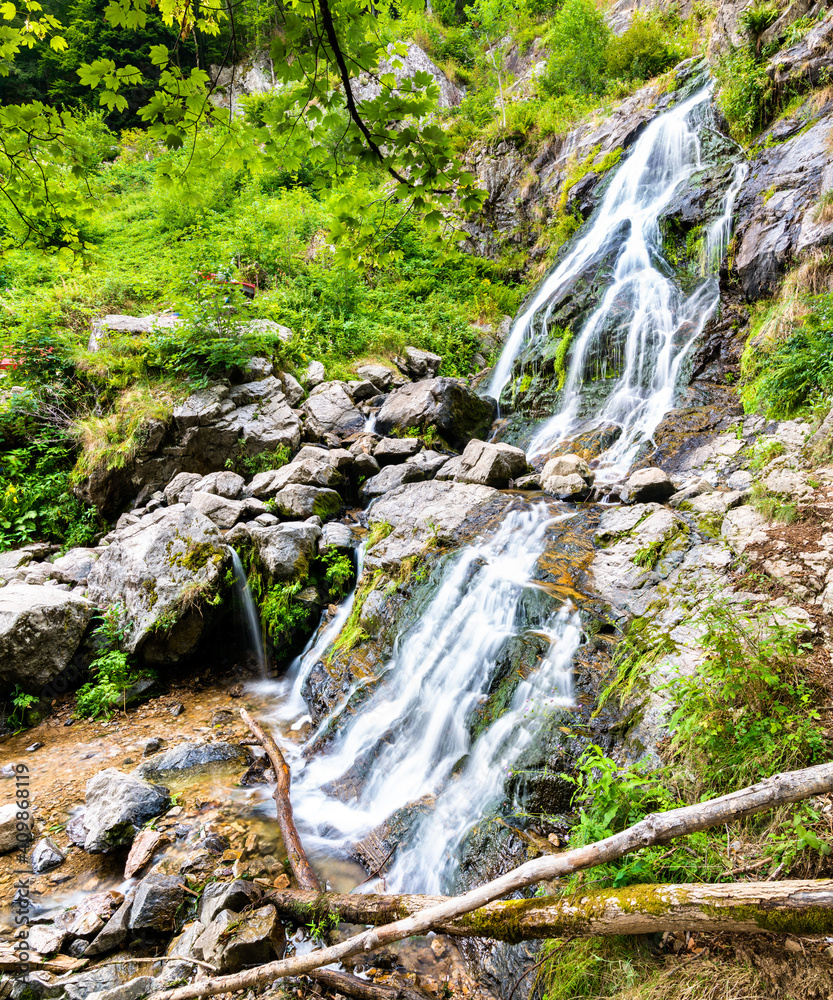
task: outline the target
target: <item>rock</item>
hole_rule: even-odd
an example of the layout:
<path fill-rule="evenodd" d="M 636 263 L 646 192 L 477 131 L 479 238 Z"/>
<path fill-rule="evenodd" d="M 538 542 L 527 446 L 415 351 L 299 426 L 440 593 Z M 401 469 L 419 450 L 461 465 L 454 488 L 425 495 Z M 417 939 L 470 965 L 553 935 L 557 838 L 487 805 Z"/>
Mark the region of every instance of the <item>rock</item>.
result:
<path fill-rule="evenodd" d="M 397 359 L 397 365 L 404 374 L 414 381 L 436 377 L 442 362 L 442 358 L 434 353 L 406 346 L 404 359 Z"/>
<path fill-rule="evenodd" d="M 293 331 L 289 328 L 267 318 L 259 318 L 240 325 L 241 329 L 251 334 L 256 334 L 265 335 L 275 340 L 279 340 L 287 344 L 294 336 Z M 268 359 L 263 358 L 256 360 L 265 361 Z"/>
<path fill-rule="evenodd" d="M 85 823 L 85 814 L 83 811 L 78 815 L 74 816 L 67 824 L 65 831 L 70 842 L 76 846 L 83 847 L 88 833 Z"/>
<path fill-rule="evenodd" d="M 149 976 L 139 976 L 124 983 L 119 984 L 109 989 L 88 994 L 87 1000 L 141 1000 L 160 989 L 163 985 L 160 979 Z"/>
<path fill-rule="evenodd" d="M 380 466 L 384 466 L 401 462 L 417 454 L 422 449 L 422 441 L 418 438 L 382 438 L 373 450 L 373 457 Z"/>
<path fill-rule="evenodd" d="M 67 933 L 62 929 L 57 928 L 52 925 L 35 924 L 30 927 L 28 933 L 28 944 L 38 953 L 45 956 L 58 952 L 66 941 Z"/>
<path fill-rule="evenodd" d="M 360 499 L 365 503 L 405 484 L 422 481 L 425 477 L 424 471 L 414 465 L 403 464 L 386 466 L 376 475 L 366 481 L 361 487 L 359 493 Z"/>
<path fill-rule="evenodd" d="M 566 454 L 554 457 L 548 460 L 541 471 L 540 476 L 542 484 L 551 476 L 567 476 L 576 474 L 582 477 L 587 485 L 592 485 L 595 479 L 594 474 L 585 460 L 576 454 Z"/>
<path fill-rule="evenodd" d="M 231 471 L 224 470 L 209 474 L 201 479 L 199 483 L 195 488 L 203 493 L 212 494 L 228 499 L 239 499 L 245 490 L 245 481 L 243 477 Z"/>
<path fill-rule="evenodd" d="M 768 492 L 784 494 L 799 499 L 805 498 L 813 492 L 813 488 L 809 486 L 806 480 L 806 474 L 795 470 L 787 469 L 779 469 L 769 472 L 768 467 L 761 483 Z"/>
<path fill-rule="evenodd" d="M 251 536 L 257 549 L 260 560 L 275 580 L 293 580 L 307 575 L 310 560 L 315 557 L 318 541 L 321 536 L 321 528 L 305 522 L 288 522 L 272 527 L 255 527 L 251 529 Z"/>
<path fill-rule="evenodd" d="M 479 440 L 471 440 L 466 446 L 461 456 L 460 466 L 455 475 L 455 481 L 492 486 L 498 488 L 507 488 L 510 480 L 528 471 L 528 466 L 526 455 L 523 450 L 503 443 L 492 444 Z"/>
<path fill-rule="evenodd" d="M 552 475 L 541 481 L 541 488 L 546 492 L 565 502 L 580 502 L 588 499 L 591 493 L 591 488 L 583 477 L 576 473 L 564 476 Z"/>
<path fill-rule="evenodd" d="M 339 494 L 333 490 L 298 484 L 290 484 L 278 492 L 274 498 L 275 508 L 282 516 L 300 520 L 317 514 L 323 520 L 336 515 L 342 506 L 342 500 Z"/>
<path fill-rule="evenodd" d="M 17 805 L 14 801 L 0 807 L 0 854 L 5 854 L 14 850 L 18 850 L 29 843 L 33 836 L 34 820 L 30 810 L 26 810 L 25 818 L 19 818 Z M 17 828 L 19 823 L 23 829 Z"/>
<path fill-rule="evenodd" d="M 693 498 L 689 503 L 689 507 L 693 512 L 705 515 L 723 515 L 730 509 L 737 506 L 743 498 L 744 494 L 740 491 L 726 492 L 713 491 Z"/>
<path fill-rule="evenodd" d="M 540 475 L 537 473 L 531 473 L 531 474 L 517 478 L 514 484 L 514 488 L 520 490 L 537 490 L 541 489 Z"/>
<path fill-rule="evenodd" d="M 52 870 L 60 866 L 66 859 L 66 855 L 55 843 L 50 837 L 44 837 L 37 843 L 32 852 L 32 870 L 34 874 L 41 874 Z"/>
<path fill-rule="evenodd" d="M 325 369 L 323 363 L 316 361 L 311 361 L 303 375 L 303 379 L 309 389 L 316 387 L 325 381 L 326 375 Z"/>
<path fill-rule="evenodd" d="M 125 866 L 124 878 L 132 878 L 148 864 L 159 847 L 169 842 L 167 836 L 161 831 L 147 827 L 141 831 L 135 839 L 131 847 Z"/>
<path fill-rule="evenodd" d="M 271 361 L 265 357 L 252 357 L 247 363 L 244 369 L 245 374 L 249 380 L 261 380 L 269 377 L 274 374 L 274 367 Z"/>
<path fill-rule="evenodd" d="M 73 585 L 86 582 L 93 563 L 98 559 L 99 554 L 95 549 L 82 547 L 71 549 L 52 563 L 52 575 L 58 582 Z"/>
<path fill-rule="evenodd" d="M 219 528 L 228 529 L 234 526 L 240 518 L 242 513 L 242 502 L 228 499 L 221 496 L 203 492 L 196 488 L 193 492 L 188 506 L 206 517 Z"/>
<path fill-rule="evenodd" d="M 456 106 L 462 100 L 463 94 L 431 60 L 423 50 L 413 42 L 408 42 L 405 54 L 401 55 L 395 53 L 392 45 L 388 47 L 388 57 L 380 61 L 377 69 L 372 76 L 363 74 L 355 80 L 352 85 L 356 102 L 376 99 L 382 92 L 382 87 L 379 81 L 383 74 L 392 74 L 395 79 L 394 92 L 402 86 L 403 81 L 409 80 L 417 74 L 429 74 L 439 90 L 438 107 L 443 108 Z"/>
<path fill-rule="evenodd" d="M 710 493 L 714 491 L 714 486 L 707 480 L 699 477 L 688 482 L 679 490 L 672 495 L 668 501 L 670 506 L 674 507 L 678 507 L 683 503 L 688 503 L 695 498 Z"/>
<path fill-rule="evenodd" d="M 322 488 L 334 488 L 344 485 L 345 479 L 342 473 L 329 462 L 326 452 L 322 449 L 315 449 L 319 454 L 298 456 L 291 462 L 280 469 L 260 473 L 252 479 L 249 488 L 255 497 L 262 498 L 274 497 L 278 492 L 288 485 L 295 484 L 314 486 Z"/>
<path fill-rule="evenodd" d="M 322 533 L 319 543 L 319 549 L 322 553 L 329 548 L 335 548 L 345 552 L 351 551 L 354 547 L 352 530 L 348 525 L 336 522 L 330 522 L 322 526 Z"/>
<path fill-rule="evenodd" d="M 206 623 L 200 597 L 211 595 L 218 586 L 229 556 L 224 540 L 218 528 L 197 510 L 169 508 L 154 512 L 139 523 L 116 533 L 113 543 L 107 547 L 91 571 L 88 583 L 88 595 L 95 604 L 104 607 L 122 602 L 132 627 L 124 642 L 125 652 L 142 652 L 145 658 L 155 662 L 171 662 L 193 651 Z M 158 634 L 162 623 L 166 627 Z"/>
<path fill-rule="evenodd" d="M 352 399 L 356 402 L 365 401 L 374 397 L 378 394 L 378 389 L 373 383 L 367 380 L 352 380 L 347 383 L 347 389 Z"/>
<path fill-rule="evenodd" d="M 648 468 L 639 470 L 631 475 L 620 492 L 622 503 L 649 503 L 654 502 L 661 503 L 667 500 L 676 492 L 676 488 L 671 480 L 665 472 L 658 468 Z"/>
<path fill-rule="evenodd" d="M 178 876 L 151 872 L 139 884 L 134 897 L 129 919 L 129 929 L 136 931 L 148 931 L 158 934 L 172 931 L 176 925 L 176 913 L 185 895 L 182 879 Z"/>
<path fill-rule="evenodd" d="M 246 749 L 238 745 L 222 741 L 203 743 L 188 741 L 169 748 L 140 763 L 132 773 L 144 779 L 169 778 L 186 774 L 199 773 L 221 764 L 225 765 L 232 764 L 245 768 L 250 762 L 250 756 Z"/>
<path fill-rule="evenodd" d="M 109 314 L 92 322 L 90 336 L 88 342 L 88 350 L 94 352 L 99 351 L 110 338 L 111 334 L 145 334 L 155 330 L 176 328 L 182 321 L 178 315 L 163 312 L 142 317 L 138 317 L 120 314 Z"/>
<path fill-rule="evenodd" d="M 362 429 L 365 423 L 365 417 L 355 406 L 343 382 L 328 382 L 316 386 L 303 405 L 308 433 L 318 439 L 325 440 L 328 435 L 344 436 Z"/>
<path fill-rule="evenodd" d="M 269 904 L 256 910 L 245 912 L 241 918 L 229 910 L 221 910 L 207 928 L 193 944 L 193 954 L 216 966 L 220 973 L 234 972 L 247 965 L 257 965 L 268 961 L 281 954 L 285 943 L 283 929 L 274 907 Z"/>
<path fill-rule="evenodd" d="M 289 373 L 283 373 L 279 376 L 283 386 L 284 395 L 290 407 L 297 407 L 302 400 L 305 394 L 303 386 Z"/>
<path fill-rule="evenodd" d="M 69 937 L 76 937 L 90 939 L 97 935 L 110 919 L 112 914 L 122 905 L 124 898 L 123 894 L 117 891 L 111 890 L 84 896 L 80 903 L 59 915 L 55 921 L 55 927 L 65 931 Z"/>
<path fill-rule="evenodd" d="M 406 385 L 389 394 L 376 417 L 376 430 L 388 436 L 394 431 L 406 433 L 414 428 L 422 432 L 433 426 L 450 445 L 461 448 L 471 439 L 485 436 L 494 418 L 496 407 L 495 400 L 479 397 L 460 381 L 452 378 L 434 378 Z"/>
<path fill-rule="evenodd" d="M 180 502 L 187 503 L 190 501 L 193 491 L 197 483 L 201 482 L 204 477 L 196 473 L 190 473 L 184 472 L 178 474 L 169 482 L 165 488 L 164 493 L 166 499 L 170 505 Z"/>
<path fill-rule="evenodd" d="M 742 554 L 748 546 L 764 543 L 767 539 L 766 519 L 751 506 L 743 505 L 729 511 L 724 518 L 721 527 L 721 534 L 735 554 Z"/>
<path fill-rule="evenodd" d="M 9 583 L 0 589 L 0 684 L 10 687 L 17 684 L 25 691 L 38 694 L 64 670 L 77 650 L 94 611 L 94 604 L 77 594 L 52 587 Z"/>
<path fill-rule="evenodd" d="M 85 952 L 85 956 L 90 957 L 112 951 L 122 946 L 127 941 L 130 934 L 129 920 L 133 902 L 138 886 L 133 886 L 128 891 L 122 903 L 90 943 Z"/>
<path fill-rule="evenodd" d="M 406 460 L 406 464 L 412 465 L 421 470 L 424 474 L 424 478 L 429 479 L 438 474 L 449 461 L 449 456 L 429 449 L 421 451 L 415 455 Z"/>
<path fill-rule="evenodd" d="M 367 453 L 361 453 L 354 459 L 354 468 L 357 476 L 367 479 L 377 474 L 380 470 L 380 466 L 375 457 Z"/>
<path fill-rule="evenodd" d="M 372 383 L 380 393 L 386 393 L 393 387 L 394 372 L 382 365 L 363 365 L 356 369 L 358 375 Z"/>
<path fill-rule="evenodd" d="M 89 779 L 86 788 L 86 809 L 84 822 L 88 830 L 83 848 L 92 853 L 104 852 L 126 844 L 130 844 L 147 821 L 165 811 L 170 804 L 170 796 L 167 789 L 159 785 L 152 784 L 133 774 L 125 774 L 109 767 Z"/>
<path fill-rule="evenodd" d="M 209 883 L 201 896 L 198 911 L 199 920 L 205 925 L 209 924 L 221 910 L 226 910 L 238 912 L 256 902 L 260 895 L 260 890 L 251 882 L 240 878 L 230 883 L 220 882 Z"/>
<path fill-rule="evenodd" d="M 753 481 L 752 473 L 746 469 L 739 469 L 732 473 L 726 480 L 727 485 L 731 490 L 746 491 L 751 489 Z"/>

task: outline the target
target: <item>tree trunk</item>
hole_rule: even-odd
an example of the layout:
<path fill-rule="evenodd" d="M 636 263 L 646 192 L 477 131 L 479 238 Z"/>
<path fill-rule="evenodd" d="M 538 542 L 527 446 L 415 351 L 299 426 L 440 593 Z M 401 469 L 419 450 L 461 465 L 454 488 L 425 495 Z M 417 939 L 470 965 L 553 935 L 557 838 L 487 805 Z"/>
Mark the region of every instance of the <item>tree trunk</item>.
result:
<path fill-rule="evenodd" d="M 515 943 L 524 940 L 566 936 L 583 937 L 692 930 L 742 932 L 831 933 L 833 929 L 833 880 L 806 880 L 802 881 L 728 883 L 719 885 L 694 884 L 643 885 L 586 892 L 570 897 L 544 897 L 496 902 L 447 922 L 434 924 L 434 931 L 457 937 L 484 937 Z M 282 891 L 269 896 L 278 911 L 302 924 L 333 912 L 343 921 L 360 924 L 383 925 L 448 901 L 445 897 L 410 895 L 362 895 Z"/>

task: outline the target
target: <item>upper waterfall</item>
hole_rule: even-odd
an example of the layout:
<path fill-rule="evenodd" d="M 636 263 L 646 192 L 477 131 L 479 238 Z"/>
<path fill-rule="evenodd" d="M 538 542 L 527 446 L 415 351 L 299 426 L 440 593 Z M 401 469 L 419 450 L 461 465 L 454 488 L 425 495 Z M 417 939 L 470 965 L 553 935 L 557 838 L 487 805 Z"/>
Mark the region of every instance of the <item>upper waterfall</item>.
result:
<path fill-rule="evenodd" d="M 642 443 L 650 438 L 673 403 L 680 366 L 718 304 L 719 292 L 716 272 L 728 239 L 734 202 L 747 170 L 738 164 L 720 205 L 719 217 L 704 232 L 702 278 L 688 294 L 676 283 L 662 250 L 661 217 L 691 176 L 701 168 L 701 143 L 693 119 L 703 115 L 710 98 L 709 86 L 658 117 L 647 127 L 617 171 L 584 234 L 541 286 L 524 313 L 516 320 L 487 390 L 498 399 L 509 381 L 515 364 L 534 330 L 549 334 L 551 314 L 571 280 L 615 253 L 613 272 L 596 308 L 572 334 L 572 349 L 557 412 L 538 427 L 529 447 L 530 456 L 544 454 L 562 439 L 594 426 L 615 425 L 619 430 L 617 440 L 607 451 L 601 464 L 609 478 L 626 472 Z M 600 410 L 588 414 L 583 394 L 589 370 L 610 380 L 611 388 Z"/>

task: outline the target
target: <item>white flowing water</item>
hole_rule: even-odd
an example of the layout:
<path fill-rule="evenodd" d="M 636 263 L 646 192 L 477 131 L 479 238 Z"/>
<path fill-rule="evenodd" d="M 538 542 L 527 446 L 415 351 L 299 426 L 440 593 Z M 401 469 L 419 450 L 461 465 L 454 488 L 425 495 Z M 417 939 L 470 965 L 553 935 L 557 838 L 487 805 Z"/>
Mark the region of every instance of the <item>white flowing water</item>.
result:
<path fill-rule="evenodd" d="M 699 137 L 689 120 L 701 114 L 711 95 L 708 87 L 654 120 L 645 130 L 613 178 L 583 237 L 541 286 L 525 313 L 518 318 L 499 360 L 488 391 L 497 398 L 511 377 L 513 366 L 534 328 L 540 325 L 546 334 L 553 308 L 559 304 L 561 291 L 594 263 L 617 251 L 612 277 L 599 305 L 576 334 L 558 412 L 539 428 L 528 449 L 531 457 L 547 452 L 555 444 L 579 431 L 617 424 L 622 433 L 600 461 L 601 479 L 614 479 L 626 473 L 642 443 L 650 439 L 663 417 L 671 409 L 681 364 L 719 303 L 717 275 L 707 273 L 690 294 L 685 294 L 670 276 L 671 269 L 662 258 L 662 236 L 658 220 L 681 188 L 701 166 Z M 707 230 L 704 260 L 707 270 L 715 270 L 728 240 L 735 198 L 745 176 L 745 167 L 738 167 L 723 201 L 720 217 Z M 597 414 L 583 413 L 585 374 L 601 353 L 597 367 L 618 372 L 613 387 Z"/>
<path fill-rule="evenodd" d="M 551 624 L 550 649 L 534 676 L 520 684 L 510 711 L 481 736 L 472 750 L 469 727 L 472 712 L 488 693 L 492 676 L 507 641 L 517 634 L 518 603 L 524 591 L 533 585 L 532 572 L 545 547 L 547 529 L 558 520 L 543 506 L 509 512 L 491 538 L 477 540 L 456 555 L 416 626 L 402 638 L 367 701 L 340 727 L 325 752 L 311 759 L 293 778 L 293 805 L 305 845 L 314 852 L 347 853 L 352 845 L 401 808 L 442 791 L 438 803 L 441 812 L 431 828 L 431 849 L 448 856 L 478 815 L 484 798 L 493 799 L 511 762 L 524 745 L 524 716 L 534 701 L 542 705 L 548 699 L 570 701 L 570 661 L 580 632 L 573 615 L 559 614 Z M 455 780 L 452 772 L 468 754 L 469 760 Z M 455 823 L 447 827 L 444 819 L 453 808 Z M 402 880 L 411 878 L 403 869 Z"/>
<path fill-rule="evenodd" d="M 267 666 L 262 636 L 261 624 L 249 582 L 243 566 L 238 554 L 233 548 L 229 547 L 234 575 L 234 597 L 239 600 L 242 612 L 245 627 L 251 649 L 256 659 L 261 675 L 266 676 Z"/>

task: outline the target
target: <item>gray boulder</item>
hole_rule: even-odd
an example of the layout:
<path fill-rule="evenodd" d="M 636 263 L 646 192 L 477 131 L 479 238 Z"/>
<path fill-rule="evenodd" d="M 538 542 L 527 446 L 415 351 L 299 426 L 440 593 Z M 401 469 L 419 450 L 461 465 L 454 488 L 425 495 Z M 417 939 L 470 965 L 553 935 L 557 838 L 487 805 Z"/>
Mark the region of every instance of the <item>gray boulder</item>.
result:
<path fill-rule="evenodd" d="M 223 741 L 204 743 L 189 741 L 177 745 L 154 755 L 137 766 L 132 773 L 144 779 L 156 779 L 160 777 L 180 776 L 187 773 L 196 773 L 208 770 L 220 764 L 232 764 L 244 767 L 250 763 L 249 755 L 243 747 Z"/>
<path fill-rule="evenodd" d="M 588 464 L 583 458 L 574 454 L 567 454 L 554 457 L 548 460 L 541 471 L 540 476 L 542 483 L 552 475 L 565 476 L 576 474 L 580 475 L 589 486 L 593 484 L 595 477 Z"/>
<path fill-rule="evenodd" d="M 361 452 L 356 457 L 354 461 L 354 468 L 357 476 L 366 479 L 376 475 L 380 470 L 380 464 L 372 454 Z"/>
<path fill-rule="evenodd" d="M 331 435 L 342 437 L 362 429 L 365 423 L 365 417 L 355 406 L 344 382 L 332 381 L 316 386 L 302 406 L 305 415 L 307 432 L 314 437 L 322 440 Z"/>
<path fill-rule="evenodd" d="M 274 500 L 275 508 L 282 516 L 300 520 L 316 515 L 320 517 L 322 521 L 337 514 L 342 506 L 342 500 L 339 494 L 333 490 L 298 484 L 290 484 L 277 493 Z"/>
<path fill-rule="evenodd" d="M 229 910 L 220 910 L 193 945 L 193 955 L 215 966 L 222 973 L 235 972 L 244 966 L 262 964 L 282 953 L 285 942 L 283 929 L 274 907 L 268 904 L 255 910 L 245 912 L 242 917 Z"/>
<path fill-rule="evenodd" d="M 401 371 L 414 381 L 436 377 L 442 362 L 442 358 L 434 353 L 409 346 L 405 348 L 405 357 L 397 360 L 397 364 Z"/>
<path fill-rule="evenodd" d="M 567 502 L 580 502 L 586 500 L 591 492 L 591 488 L 582 476 L 576 473 L 563 476 L 551 475 L 545 481 L 541 481 L 541 488 L 558 499 Z"/>
<path fill-rule="evenodd" d="M 326 373 L 323 363 L 316 361 L 312 361 L 308 366 L 303 376 L 303 380 L 310 389 L 314 388 L 324 382 L 326 377 Z"/>
<path fill-rule="evenodd" d="M 434 378 L 406 385 L 389 394 L 376 417 L 376 430 L 388 436 L 394 432 L 405 433 L 414 428 L 423 431 L 434 426 L 441 436 L 452 446 L 462 448 L 470 439 L 485 436 L 493 421 L 496 410 L 496 402 L 488 397 L 479 397 L 462 382 L 451 378 Z"/>
<path fill-rule="evenodd" d="M 38 693 L 65 669 L 78 648 L 94 610 L 93 603 L 75 594 L 49 586 L 10 584 L 0 589 L 0 685 L 17 685 L 29 692 Z"/>
<path fill-rule="evenodd" d="M 362 378 L 371 382 L 376 388 L 379 393 L 384 393 L 389 391 L 392 387 L 395 374 L 391 369 L 381 365 L 365 365 L 357 367 L 356 371 Z"/>
<path fill-rule="evenodd" d="M 208 883 L 200 899 L 198 914 L 199 919 L 204 925 L 208 925 L 221 910 L 228 910 L 238 912 L 256 901 L 260 894 L 258 888 L 250 881 L 239 879 L 230 883 L 218 882 Z"/>
<path fill-rule="evenodd" d="M 50 837 L 44 837 L 35 845 L 31 856 L 33 874 L 42 874 L 60 866 L 66 859 L 66 855 Z"/>
<path fill-rule="evenodd" d="M 131 843 L 136 835 L 146 822 L 165 811 L 170 804 L 170 793 L 163 786 L 152 784 L 133 774 L 125 774 L 113 768 L 108 768 L 89 779 L 86 788 L 86 808 L 84 821 L 87 831 L 84 847 L 89 852 L 100 853 Z"/>
<path fill-rule="evenodd" d="M 105 607 L 122 601 L 132 628 L 125 641 L 126 652 L 142 651 L 146 659 L 156 662 L 173 662 L 192 651 L 201 635 L 205 622 L 200 604 L 203 595 L 210 595 L 217 587 L 229 556 L 221 532 L 209 519 L 194 509 L 163 508 L 118 532 L 91 571 L 88 582 L 88 595 L 95 604 Z"/>
<path fill-rule="evenodd" d="M 668 475 L 662 470 L 658 468 L 648 468 L 639 470 L 629 477 L 620 493 L 621 500 L 625 503 L 662 503 L 666 501 L 676 492 L 676 488 Z"/>
<path fill-rule="evenodd" d="M 179 502 L 188 503 L 190 500 L 197 483 L 201 482 L 204 477 L 196 473 L 183 472 L 176 475 L 165 487 L 164 494 L 168 503 L 172 505 Z"/>
<path fill-rule="evenodd" d="M 378 442 L 372 453 L 377 462 L 382 466 L 403 462 L 407 459 L 417 454 L 422 449 L 422 441 L 418 438 L 384 438 Z"/>
<path fill-rule="evenodd" d="M 282 384 L 285 397 L 290 407 L 297 407 L 304 397 L 305 391 L 302 385 L 289 373 L 281 373 L 280 378 Z"/>
<path fill-rule="evenodd" d="M 432 450 L 423 450 L 406 460 L 406 464 L 414 466 L 422 470 L 425 479 L 430 479 L 437 475 L 449 461 L 449 456 Z"/>
<path fill-rule="evenodd" d="M 389 465 L 382 469 L 379 473 L 368 480 L 362 485 L 359 492 L 360 498 L 363 502 L 367 502 L 383 495 L 405 484 L 419 482 L 425 479 L 425 472 L 417 466 L 405 463 L 400 465 Z"/>
<path fill-rule="evenodd" d="M 136 977 L 105 990 L 93 992 L 87 995 L 87 1000 L 141 1000 L 160 989 L 163 984 L 161 979 L 144 975 Z M 89 951 L 85 951 L 85 956 Z"/>
<path fill-rule="evenodd" d="M 128 923 L 131 930 L 158 933 L 172 932 L 176 925 L 176 913 L 185 895 L 182 877 L 154 872 L 150 872 L 140 883 L 134 896 Z"/>
<path fill-rule="evenodd" d="M 304 448 L 293 461 L 277 470 L 270 470 L 257 474 L 248 486 L 254 497 L 263 498 L 274 497 L 281 490 L 290 484 L 296 484 L 326 488 L 336 488 L 344 485 L 346 481 L 342 473 L 330 462 L 328 453 L 322 449 L 314 449 L 315 454 L 309 454 L 314 450 Z"/>
<path fill-rule="evenodd" d="M 378 389 L 373 383 L 367 380 L 352 380 L 347 383 L 347 389 L 352 399 L 356 402 L 358 402 L 370 399 L 378 395 Z"/>
<path fill-rule="evenodd" d="M 526 455 L 523 450 L 503 443 L 492 444 L 479 440 L 471 440 L 466 446 L 461 456 L 454 475 L 455 481 L 505 488 L 509 486 L 509 481 L 527 472 L 528 466 Z M 446 466 L 441 475 L 445 478 Z"/>
<path fill-rule="evenodd" d="M 19 849 L 27 844 L 32 839 L 34 823 L 31 811 L 27 811 L 26 816 L 22 819 L 18 817 L 18 809 L 15 801 L 0 807 L 0 855 Z M 17 828 L 20 823 L 23 829 Z"/>
<path fill-rule="evenodd" d="M 245 488 L 245 479 L 238 474 L 228 470 L 211 473 L 201 479 L 195 489 L 207 494 L 213 494 L 228 499 L 239 499 L 243 493 Z"/>
<path fill-rule="evenodd" d="M 354 548 L 353 539 L 353 534 L 349 525 L 338 522 L 331 522 L 323 525 L 321 538 L 319 542 L 319 549 L 323 552 L 327 549 L 332 547 L 344 551 L 350 551 Z"/>
<path fill-rule="evenodd" d="M 99 554 L 96 550 L 91 548 L 80 547 L 68 550 L 64 555 L 55 560 L 52 564 L 51 577 L 61 583 L 73 585 L 86 582 L 93 564 L 98 558 Z"/>
<path fill-rule="evenodd" d="M 287 522 L 271 527 L 253 527 L 250 532 L 253 541 L 257 549 L 260 560 L 275 580 L 293 580 L 307 575 L 310 561 L 315 557 L 322 529 L 314 524 L 303 522 Z"/>
<path fill-rule="evenodd" d="M 222 496 L 204 492 L 196 488 L 192 494 L 188 507 L 202 514 L 218 527 L 222 529 L 227 529 L 233 527 L 241 517 L 243 510 L 243 506 L 241 501 L 227 499 Z"/>

